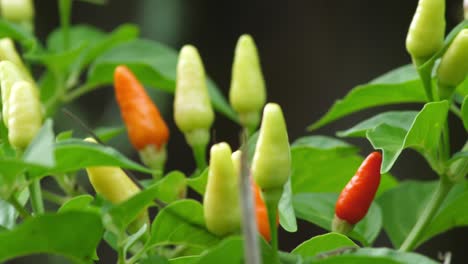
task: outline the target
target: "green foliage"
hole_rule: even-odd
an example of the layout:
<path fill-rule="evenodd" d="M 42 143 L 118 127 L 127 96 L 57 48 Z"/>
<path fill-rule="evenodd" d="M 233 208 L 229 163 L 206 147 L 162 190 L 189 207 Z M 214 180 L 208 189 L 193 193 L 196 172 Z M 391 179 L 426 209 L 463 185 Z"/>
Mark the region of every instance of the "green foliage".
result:
<path fill-rule="evenodd" d="M 295 248 L 291 253 L 294 254 L 300 255 L 303 257 L 311 257 L 315 256 L 320 253 L 339 249 L 341 248 L 358 247 L 354 242 L 347 237 L 343 235 L 336 233 L 327 233 L 327 234 L 316 236 L 310 239 L 305 241 Z"/>

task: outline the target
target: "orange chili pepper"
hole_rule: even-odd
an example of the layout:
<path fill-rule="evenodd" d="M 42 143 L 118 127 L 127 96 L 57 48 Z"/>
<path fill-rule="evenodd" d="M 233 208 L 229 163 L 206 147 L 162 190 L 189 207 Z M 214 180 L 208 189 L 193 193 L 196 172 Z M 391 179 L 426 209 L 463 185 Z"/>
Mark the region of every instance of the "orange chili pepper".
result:
<path fill-rule="evenodd" d="M 270 229 L 268 218 L 268 214 L 267 210 L 266 205 L 262 197 L 260 188 L 259 187 L 253 180 L 252 183 L 252 189 L 254 193 L 255 204 L 255 208 L 257 224 L 258 231 L 267 242 L 270 242 L 271 238 Z M 277 216 L 277 227 L 279 224 L 279 216 Z"/>
<path fill-rule="evenodd" d="M 169 138 L 169 130 L 158 109 L 146 92 L 143 86 L 129 69 L 124 65 L 116 67 L 114 74 L 114 84 L 117 102 L 120 108 L 122 117 L 128 130 L 129 137 L 132 144 L 138 151 L 149 145 L 155 145 L 159 150 L 166 144 Z"/>

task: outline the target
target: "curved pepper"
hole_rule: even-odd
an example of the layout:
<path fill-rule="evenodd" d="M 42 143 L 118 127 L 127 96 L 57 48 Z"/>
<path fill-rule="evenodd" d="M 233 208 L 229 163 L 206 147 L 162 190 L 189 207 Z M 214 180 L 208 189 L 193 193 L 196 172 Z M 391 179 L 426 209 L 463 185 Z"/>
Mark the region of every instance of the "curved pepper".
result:
<path fill-rule="evenodd" d="M 406 40 L 406 48 L 409 53 L 418 66 L 423 63 L 431 57 L 442 48 L 445 34 L 445 0 L 419 0 L 417 8 L 412 21 L 410 25 Z"/>
<path fill-rule="evenodd" d="M 179 129 L 184 133 L 188 143 L 192 146 L 205 145 L 209 142 L 209 131 L 214 120 L 214 113 L 211 104 L 206 83 L 205 73 L 202 61 L 196 48 L 190 45 L 186 45 L 181 49 L 177 66 L 177 73 L 174 106 L 174 113 L 175 121 Z"/>
<path fill-rule="evenodd" d="M 468 73 L 468 29 L 462 29 L 458 34 L 450 45 L 445 53 L 442 57 L 437 71 L 438 83 L 438 87 L 439 95 L 440 99 L 445 99 L 450 98 L 454 91 L 457 86 L 464 80 Z"/>
<path fill-rule="evenodd" d="M 231 149 L 228 144 L 223 142 L 213 145 L 210 152 L 210 162 L 207 185 L 204 197 L 204 216 L 208 230 L 216 235 L 223 236 L 237 232 L 240 228 L 240 219 L 239 188 L 238 177 L 231 159 Z"/>
<path fill-rule="evenodd" d="M 264 107 L 263 117 L 252 165 L 252 175 L 258 185 L 262 190 L 279 189 L 282 191 L 283 186 L 287 181 L 289 177 L 291 168 L 291 162 L 290 149 L 286 125 L 281 108 L 278 104 L 273 103 L 269 103 Z"/>
<path fill-rule="evenodd" d="M 7 117 L 8 137 L 11 145 L 18 149 L 24 150 L 34 138 L 40 129 L 42 124 L 42 118 L 43 120 L 41 105 L 39 99 L 36 95 L 35 88 L 31 83 L 24 81 L 18 81 L 13 84 L 8 99 Z"/>
<path fill-rule="evenodd" d="M 355 224 L 365 217 L 378 189 L 381 177 L 380 173 L 382 158 L 380 152 L 373 152 L 365 159 L 355 174 L 342 191 L 338 198 L 335 209 L 335 216 L 333 221 L 332 230 L 338 232 L 346 234 L 352 230 Z"/>
<path fill-rule="evenodd" d="M 260 64 L 256 46 L 253 39 L 250 35 L 242 35 L 239 39 L 236 46 L 232 71 L 231 85 L 229 95 L 230 103 L 239 115 L 241 124 L 253 131 L 257 128 L 260 121 L 260 112 L 266 101 L 266 97 L 265 84 Z"/>
<path fill-rule="evenodd" d="M 144 164 L 153 169 L 162 169 L 166 160 L 166 147 L 169 137 L 169 130 L 158 109 L 146 92 L 144 88 L 131 71 L 125 65 L 117 66 L 114 72 L 114 83 L 116 99 L 120 109 L 122 117 L 126 126 L 131 143 L 137 149 Z"/>

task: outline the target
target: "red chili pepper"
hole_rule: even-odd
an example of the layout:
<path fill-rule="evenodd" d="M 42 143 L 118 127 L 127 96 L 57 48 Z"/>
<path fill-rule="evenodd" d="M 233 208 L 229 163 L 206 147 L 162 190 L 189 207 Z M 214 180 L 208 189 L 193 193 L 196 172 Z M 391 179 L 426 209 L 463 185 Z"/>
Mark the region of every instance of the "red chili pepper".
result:
<path fill-rule="evenodd" d="M 143 86 L 129 69 L 125 66 L 117 66 L 114 73 L 114 84 L 117 101 L 121 111 L 122 117 L 126 125 L 131 143 L 138 151 L 149 145 L 155 145 L 159 150 L 166 144 L 169 138 L 169 130 L 158 109 L 146 92 Z"/>
<path fill-rule="evenodd" d="M 382 159 L 380 152 L 373 152 L 365 159 L 355 174 L 343 190 L 338 198 L 335 209 L 335 217 L 332 229 L 339 232 L 346 233 L 352 230 L 353 225 L 359 222 L 366 215 L 371 204 L 374 198 L 379 185 L 381 176 L 380 171 Z"/>
<path fill-rule="evenodd" d="M 262 197 L 260 188 L 259 187 L 253 180 L 252 182 L 252 189 L 254 193 L 255 205 L 256 217 L 257 223 L 257 227 L 259 232 L 262 236 L 268 243 L 271 239 L 270 228 L 268 218 L 268 214 L 267 210 L 266 205 Z M 279 223 L 279 216 L 277 219 L 277 227 Z"/>

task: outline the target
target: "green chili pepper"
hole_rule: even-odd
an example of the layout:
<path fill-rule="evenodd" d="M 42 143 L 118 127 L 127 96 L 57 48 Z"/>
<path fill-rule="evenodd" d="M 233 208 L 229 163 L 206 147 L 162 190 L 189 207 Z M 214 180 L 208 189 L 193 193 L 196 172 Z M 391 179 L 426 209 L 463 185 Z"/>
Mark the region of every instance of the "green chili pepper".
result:
<path fill-rule="evenodd" d="M 34 138 L 41 127 L 43 116 L 40 101 L 35 92 L 35 88 L 31 83 L 24 81 L 18 81 L 20 82 L 15 82 L 11 89 L 8 101 L 8 121 L 7 125 L 8 129 L 8 137 L 11 145 L 18 149 L 25 149 Z"/>
<path fill-rule="evenodd" d="M 237 232 L 240 228 L 239 179 L 234 165 L 231 159 L 231 149 L 228 144 L 223 142 L 223 143 L 216 144 L 211 147 L 209 172 L 205 195 L 204 196 L 204 214 L 207 227 L 209 231 L 219 236 L 223 236 Z"/>
<path fill-rule="evenodd" d="M 19 68 L 13 63 L 5 60 L 0 62 L 0 81 L 2 100 L 2 114 L 3 120 L 6 126 L 8 126 L 9 104 L 9 98 L 11 93 L 11 89 L 14 83 L 24 80 L 24 76 Z"/>
<path fill-rule="evenodd" d="M 406 48 L 409 53 L 417 65 L 422 64 L 435 54 L 443 45 L 445 30 L 445 0 L 419 0 L 417 8 L 412 21 L 410 25 L 406 40 Z"/>
<path fill-rule="evenodd" d="M 265 84 L 257 51 L 254 41 L 250 35 L 242 35 L 237 42 L 232 70 L 231 88 L 229 94 L 230 103 L 239 115 L 240 121 L 242 125 L 248 128 L 252 131 L 256 129 L 260 120 L 260 112 L 266 101 L 266 97 Z"/>
<path fill-rule="evenodd" d="M 450 98 L 454 91 L 457 86 L 464 80 L 468 73 L 468 29 L 464 29 L 458 33 L 458 34 L 448 48 L 441 60 L 437 71 L 439 95 L 440 99 L 445 99 Z"/>
<path fill-rule="evenodd" d="M 278 104 L 273 103 L 269 103 L 264 107 L 263 117 L 252 165 L 252 174 L 256 182 L 263 190 L 274 189 L 282 189 L 289 177 L 291 168 L 291 162 L 290 149 L 286 125 L 281 108 Z"/>

